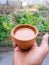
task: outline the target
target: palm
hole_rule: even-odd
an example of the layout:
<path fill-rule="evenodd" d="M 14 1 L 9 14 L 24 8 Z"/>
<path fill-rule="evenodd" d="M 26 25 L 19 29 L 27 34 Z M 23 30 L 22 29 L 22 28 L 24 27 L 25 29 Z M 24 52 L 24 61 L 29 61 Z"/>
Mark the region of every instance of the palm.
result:
<path fill-rule="evenodd" d="M 46 45 L 48 44 L 44 45 L 44 43 L 42 48 L 42 44 L 39 48 L 34 42 L 35 46 L 33 47 L 28 51 L 24 51 L 24 52 L 19 49 L 18 47 L 15 48 L 14 57 L 14 65 L 40 65 L 47 54 L 48 52 L 47 46 Z M 46 41 L 44 40 L 46 43 L 47 41 L 46 39 Z"/>

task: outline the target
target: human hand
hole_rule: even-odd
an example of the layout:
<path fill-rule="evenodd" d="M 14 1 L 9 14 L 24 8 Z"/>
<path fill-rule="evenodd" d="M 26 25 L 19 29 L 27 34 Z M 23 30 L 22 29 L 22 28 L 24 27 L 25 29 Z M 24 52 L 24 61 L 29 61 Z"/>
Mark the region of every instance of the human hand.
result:
<path fill-rule="evenodd" d="M 13 61 L 13 65 L 41 65 L 48 52 L 48 37 L 49 35 L 47 34 L 43 36 L 42 39 L 41 45 L 38 47 L 36 42 L 35 40 L 34 47 L 33 45 L 31 49 L 27 51 L 23 51 L 17 47 L 14 48 L 14 54 Z M 14 43 L 14 41 L 12 42 Z M 16 45 L 14 45 L 14 46 L 15 46 Z"/>

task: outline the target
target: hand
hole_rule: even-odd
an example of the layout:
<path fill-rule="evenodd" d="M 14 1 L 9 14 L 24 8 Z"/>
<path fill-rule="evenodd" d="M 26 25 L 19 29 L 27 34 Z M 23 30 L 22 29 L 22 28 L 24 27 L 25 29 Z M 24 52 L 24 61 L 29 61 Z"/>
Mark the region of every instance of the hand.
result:
<path fill-rule="evenodd" d="M 32 48 L 28 51 L 24 51 L 24 52 L 20 49 L 18 47 L 14 48 L 14 54 L 13 61 L 13 65 L 41 65 L 48 52 L 48 37 L 49 35 L 47 34 L 43 36 L 42 39 L 41 45 L 38 47 L 36 41 L 35 42 L 33 47 L 32 45 Z M 14 43 L 14 42 L 13 41 L 13 43 Z"/>

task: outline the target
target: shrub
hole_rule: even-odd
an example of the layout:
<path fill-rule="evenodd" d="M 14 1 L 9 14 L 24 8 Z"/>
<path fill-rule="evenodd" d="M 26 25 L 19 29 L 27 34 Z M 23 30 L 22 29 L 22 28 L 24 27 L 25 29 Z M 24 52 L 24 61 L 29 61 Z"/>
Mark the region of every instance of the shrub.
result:
<path fill-rule="evenodd" d="M 11 30 L 12 26 L 10 21 L 8 17 L 5 16 L 0 14 L 0 41 L 7 37 L 8 37 L 9 34 Z"/>
<path fill-rule="evenodd" d="M 48 27 L 49 23 L 44 21 L 42 17 L 40 16 L 38 12 L 36 12 L 33 14 L 28 13 L 24 11 L 18 14 L 14 14 L 14 17 L 17 23 L 20 24 L 30 24 L 36 26 L 38 28 L 39 32 L 43 32 L 43 33 L 48 31 L 49 29 L 49 25 Z"/>
<path fill-rule="evenodd" d="M 27 23 L 32 22 L 32 16 L 28 13 L 24 11 L 24 12 L 19 13 L 21 14 L 14 14 L 14 16 L 18 24 L 23 24 Z"/>
<path fill-rule="evenodd" d="M 49 8 L 44 5 L 40 5 L 39 7 L 39 11 L 45 10 L 49 10 L 47 9 Z"/>

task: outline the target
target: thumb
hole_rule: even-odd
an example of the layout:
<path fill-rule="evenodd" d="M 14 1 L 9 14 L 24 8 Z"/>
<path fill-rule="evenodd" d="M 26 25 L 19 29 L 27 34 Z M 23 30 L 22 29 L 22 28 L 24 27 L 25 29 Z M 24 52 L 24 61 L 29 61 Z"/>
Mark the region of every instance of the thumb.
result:
<path fill-rule="evenodd" d="M 49 34 L 45 34 L 42 38 L 41 44 L 40 47 L 47 48 L 48 48 L 48 40 Z"/>

